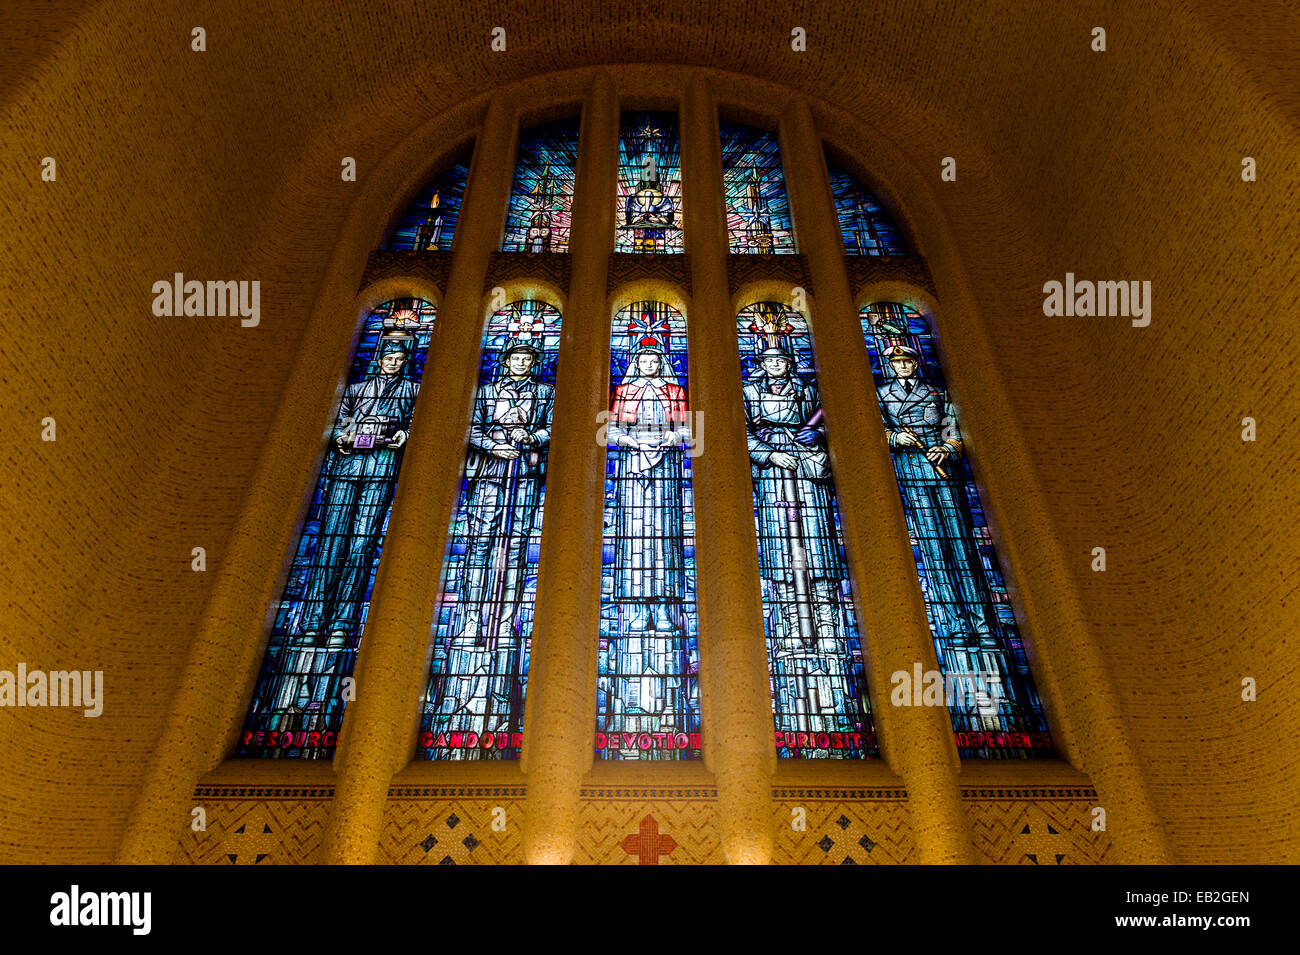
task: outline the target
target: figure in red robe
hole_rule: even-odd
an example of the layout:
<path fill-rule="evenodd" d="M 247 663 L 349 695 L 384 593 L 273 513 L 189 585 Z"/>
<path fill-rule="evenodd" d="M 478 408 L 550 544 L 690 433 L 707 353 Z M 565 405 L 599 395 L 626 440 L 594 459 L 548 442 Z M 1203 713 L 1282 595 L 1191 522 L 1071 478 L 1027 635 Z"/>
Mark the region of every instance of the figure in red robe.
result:
<path fill-rule="evenodd" d="M 686 594 L 683 546 L 683 453 L 690 440 L 687 390 L 677 383 L 662 349 L 657 345 L 639 347 L 632 357 L 626 377 L 614 390 L 607 433 L 608 446 L 619 449 L 615 468 L 616 504 L 614 509 L 615 565 L 615 600 L 631 618 L 623 632 L 658 630 L 668 632 L 680 629 L 670 610 L 681 605 Z"/>

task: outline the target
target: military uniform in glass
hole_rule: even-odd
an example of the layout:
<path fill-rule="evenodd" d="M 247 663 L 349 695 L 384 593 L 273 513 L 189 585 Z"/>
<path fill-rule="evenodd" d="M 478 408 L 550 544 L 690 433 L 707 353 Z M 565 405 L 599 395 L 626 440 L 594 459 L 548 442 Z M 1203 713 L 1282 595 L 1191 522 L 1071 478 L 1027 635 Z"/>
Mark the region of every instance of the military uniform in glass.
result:
<path fill-rule="evenodd" d="M 421 754 L 428 759 L 512 759 L 518 756 L 522 732 L 536 590 L 536 567 L 541 540 L 547 464 L 551 434 L 560 315 L 554 308 L 537 300 L 514 302 L 490 316 L 484 337 L 478 388 L 472 412 L 459 499 L 449 528 L 449 549 L 443 569 L 442 595 L 433 624 L 433 653 L 422 713 Z"/>
<path fill-rule="evenodd" d="M 948 702 L 962 754 L 968 756 L 1050 756 L 1053 748 L 982 509 L 966 457 L 956 415 L 943 380 L 932 336 L 923 315 L 899 305 L 883 303 L 862 310 L 862 325 L 873 363 L 878 403 L 907 520 L 931 632 L 951 694 Z"/>
<path fill-rule="evenodd" d="M 532 377 L 532 368 L 540 362 L 541 352 L 531 343 L 516 343 L 501 356 L 501 376 L 479 388 L 469 435 L 467 518 L 469 530 L 466 558 L 459 584 L 459 632 L 451 640 L 447 671 L 438 688 L 433 725 L 440 731 L 460 729 L 482 733 L 517 730 L 521 701 L 516 699 L 521 645 L 516 626 L 516 611 L 523 596 L 529 544 L 539 516 L 545 478 L 541 455 L 549 445 L 554 388 Z"/>
<path fill-rule="evenodd" d="M 821 758 L 871 755 L 874 749 L 862 694 L 861 653 L 848 588 L 824 418 L 811 361 L 811 346 L 802 317 L 776 303 L 760 303 L 742 313 L 740 325 L 743 361 L 748 372 L 742 386 L 751 467 L 760 574 L 762 578 L 776 721 L 782 755 Z"/>

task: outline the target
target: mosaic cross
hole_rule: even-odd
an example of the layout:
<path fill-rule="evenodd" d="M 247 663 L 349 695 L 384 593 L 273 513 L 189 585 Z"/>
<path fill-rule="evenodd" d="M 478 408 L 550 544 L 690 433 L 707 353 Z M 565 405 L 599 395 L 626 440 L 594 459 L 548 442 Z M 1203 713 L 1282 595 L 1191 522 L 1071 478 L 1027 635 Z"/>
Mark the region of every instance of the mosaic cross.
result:
<path fill-rule="evenodd" d="M 638 832 L 627 835 L 620 844 L 626 853 L 637 856 L 639 865 L 657 865 L 661 855 L 668 855 L 677 847 L 677 843 L 670 835 L 659 833 L 657 821 L 649 814 L 641 821 Z"/>

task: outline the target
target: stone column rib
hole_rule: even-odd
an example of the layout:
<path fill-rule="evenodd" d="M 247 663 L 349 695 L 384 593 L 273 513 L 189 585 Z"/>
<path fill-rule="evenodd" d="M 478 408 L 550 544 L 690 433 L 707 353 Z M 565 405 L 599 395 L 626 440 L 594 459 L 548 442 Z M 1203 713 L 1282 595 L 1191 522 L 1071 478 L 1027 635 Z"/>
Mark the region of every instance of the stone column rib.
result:
<path fill-rule="evenodd" d="M 701 701 L 705 718 L 703 740 L 706 762 L 717 780 L 722 849 L 731 863 L 767 863 L 774 849 L 771 828 L 771 776 L 775 766 L 774 729 L 758 570 L 750 465 L 746 441 L 738 343 L 727 272 L 728 245 L 722 191 L 722 159 L 715 104 L 707 82 L 698 73 L 690 80 L 683 99 L 681 125 L 686 244 L 690 259 L 692 311 L 687 317 L 690 348 L 690 399 L 692 411 L 705 419 L 701 452 L 694 460 L 697 583 L 701 652 Z"/>
<path fill-rule="evenodd" d="M 463 455 L 449 451 L 463 449 L 478 376 L 465 370 L 477 368 L 484 320 L 484 288 L 490 256 L 498 246 L 513 167 L 516 121 L 513 104 L 501 93 L 490 102 L 475 148 L 473 164 L 458 224 L 444 302 L 434 327 L 428 361 L 419 396 L 356 669 L 357 698 L 347 708 L 335 765 L 338 781 L 319 856 L 326 863 L 372 863 L 376 859 L 390 781 L 411 748 L 411 693 L 424 682 L 427 661 L 433 609 L 438 596 L 448 527 L 456 499 Z"/>
<path fill-rule="evenodd" d="M 821 390 L 849 559 L 863 632 L 864 652 L 875 687 L 873 713 L 886 759 L 905 781 L 919 861 L 926 863 L 968 863 L 974 861 L 969 820 L 960 796 L 959 761 L 946 707 L 887 707 L 889 674 L 921 662 L 925 671 L 938 668 L 896 481 L 880 416 L 860 325 L 850 291 L 838 221 L 831 196 L 821 141 L 805 99 L 793 96 L 781 120 L 782 150 L 799 244 L 808 264 L 815 299 L 812 323 Z"/>
<path fill-rule="evenodd" d="M 524 838 L 525 857 L 531 863 L 569 863 L 576 853 L 581 778 L 593 765 L 596 709 L 596 649 L 600 624 L 600 577 L 603 530 L 605 448 L 597 443 L 598 414 L 608 408 L 610 316 L 606 312 L 608 259 L 613 246 L 617 165 L 618 103 L 611 79 L 602 72 L 594 81 L 583 110 L 570 254 L 570 287 L 562 327 L 540 558 L 522 761 L 527 780 Z"/>

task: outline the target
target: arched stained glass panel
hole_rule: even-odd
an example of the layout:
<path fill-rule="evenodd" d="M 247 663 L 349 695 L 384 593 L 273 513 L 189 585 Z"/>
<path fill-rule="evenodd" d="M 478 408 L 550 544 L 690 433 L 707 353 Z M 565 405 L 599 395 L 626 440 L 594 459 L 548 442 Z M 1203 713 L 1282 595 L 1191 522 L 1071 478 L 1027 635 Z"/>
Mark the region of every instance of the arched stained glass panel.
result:
<path fill-rule="evenodd" d="M 681 181 L 680 143 L 676 113 L 667 112 L 633 112 L 623 114 L 620 130 L 616 241 L 615 251 L 633 253 L 683 253 L 683 211 Z"/>
<path fill-rule="evenodd" d="M 658 760 L 700 757 L 695 542 L 691 459 L 694 452 L 689 408 L 686 326 L 683 314 L 661 302 L 638 302 L 621 310 L 614 316 L 611 339 L 611 407 L 601 432 L 607 444 L 601 619 L 598 658 L 597 754 L 600 758 Z"/>
<path fill-rule="evenodd" d="M 892 221 L 880 206 L 871 192 L 846 171 L 828 160 L 828 169 L 831 187 L 846 253 L 852 255 L 904 255 L 905 250 Z"/>
<path fill-rule="evenodd" d="M 370 597 L 426 356 L 435 310 L 429 302 L 399 299 L 380 306 L 366 316 L 346 386 L 283 594 L 278 604 L 270 640 L 238 750 L 239 756 L 331 758 L 343 717 L 342 681 L 351 675 L 369 607 Z"/>
<path fill-rule="evenodd" d="M 878 755 L 864 683 L 861 642 L 854 608 L 831 464 L 826 444 L 826 422 L 820 402 L 809 327 L 803 315 L 780 303 L 766 302 L 747 307 L 738 316 L 746 427 L 751 464 L 760 574 L 779 756 L 801 758 L 866 758 Z"/>
<path fill-rule="evenodd" d="M 513 303 L 490 316 L 483 341 L 478 382 L 458 503 L 449 530 L 449 552 L 444 565 L 441 601 L 434 619 L 432 666 L 423 704 L 420 752 L 425 759 L 515 759 L 520 751 L 530 652 L 561 317 L 551 305 L 532 300 Z"/>
<path fill-rule="evenodd" d="M 451 247 L 468 176 L 468 161 L 459 161 L 454 163 L 424 188 L 409 205 L 382 249 L 401 251 L 448 251 Z"/>
<path fill-rule="evenodd" d="M 723 121 L 720 125 L 725 205 L 731 253 L 795 253 L 796 250 L 778 138 L 774 133 L 758 128 Z"/>
<path fill-rule="evenodd" d="M 579 120 L 566 119 L 521 132 L 518 155 L 509 201 L 502 252 L 568 252 L 579 141 Z"/>
<path fill-rule="evenodd" d="M 959 751 L 963 757 L 1051 757 L 1054 749 L 1019 632 L 930 329 L 924 316 L 907 306 L 881 302 L 862 309 L 860 316 L 905 513 L 930 627 L 942 670 Z"/>

